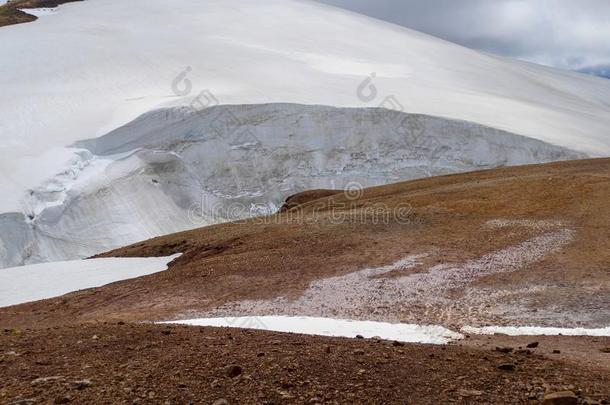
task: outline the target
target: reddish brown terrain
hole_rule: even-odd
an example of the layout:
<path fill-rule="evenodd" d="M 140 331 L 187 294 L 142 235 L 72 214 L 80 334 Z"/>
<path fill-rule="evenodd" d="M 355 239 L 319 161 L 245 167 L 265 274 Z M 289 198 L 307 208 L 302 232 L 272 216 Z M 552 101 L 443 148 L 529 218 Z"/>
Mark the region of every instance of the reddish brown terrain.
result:
<path fill-rule="evenodd" d="M 504 348 L 481 349 L 461 346 L 401 345 L 386 341 L 313 337 L 246 330 L 126 324 L 89 324 L 27 330 L 7 330 L 0 334 L 0 346 L 4 352 L 0 360 L 0 404 L 71 403 L 87 404 L 110 403 L 175 404 L 273 404 L 296 403 L 364 404 L 515 403 L 540 403 L 546 394 L 567 391 L 573 394 L 561 394 L 564 402 L 546 402 L 555 404 L 601 403 L 609 398 L 610 372 L 606 369 L 554 358 L 549 347 L 543 343 L 540 348 L 504 353 Z"/>
<path fill-rule="evenodd" d="M 23 9 L 46 8 L 53 8 L 65 3 L 79 1 L 84 1 L 82 0 L 11 0 L 4 5 L 0 5 L 0 27 L 5 26 L 35 21 L 37 17 L 20 10 Z"/>
<path fill-rule="evenodd" d="M 35 403 L 212 403 L 220 399 L 238 403 L 539 403 L 547 396 L 547 403 L 601 403 L 610 398 L 610 338 L 473 336 L 451 346 L 397 345 L 385 341 L 312 337 L 256 331 L 154 325 L 136 323 L 211 316 L 304 315 L 443 325 L 458 331 L 462 326 L 514 325 L 603 327 L 610 323 L 610 158 L 511 168 L 424 179 L 348 193 L 319 190 L 292 197 L 278 215 L 209 227 L 153 239 L 114 251 L 104 256 L 157 256 L 183 253 L 165 272 L 47 300 L 0 309 L 0 403 L 31 399 Z M 563 390 L 573 391 L 556 402 L 547 395 Z"/>

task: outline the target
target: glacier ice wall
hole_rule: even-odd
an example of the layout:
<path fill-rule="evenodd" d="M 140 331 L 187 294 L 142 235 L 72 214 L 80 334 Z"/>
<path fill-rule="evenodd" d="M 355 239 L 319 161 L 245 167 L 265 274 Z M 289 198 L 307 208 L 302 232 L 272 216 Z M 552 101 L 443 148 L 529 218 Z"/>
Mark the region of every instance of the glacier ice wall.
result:
<path fill-rule="evenodd" d="M 153 111 L 99 138 L 82 141 L 74 145 L 74 158 L 69 168 L 23 196 L 23 212 L 0 214 L 0 266 L 4 267 L 55 260 L 80 258 L 156 236 L 213 223 L 275 212 L 287 196 L 307 189 L 322 188 L 340 189 L 354 182 L 366 187 L 428 176 L 515 165 L 583 158 L 584 154 L 507 132 L 467 122 L 374 108 L 342 108 L 288 104 L 218 106 L 199 111 L 187 106 Z"/>

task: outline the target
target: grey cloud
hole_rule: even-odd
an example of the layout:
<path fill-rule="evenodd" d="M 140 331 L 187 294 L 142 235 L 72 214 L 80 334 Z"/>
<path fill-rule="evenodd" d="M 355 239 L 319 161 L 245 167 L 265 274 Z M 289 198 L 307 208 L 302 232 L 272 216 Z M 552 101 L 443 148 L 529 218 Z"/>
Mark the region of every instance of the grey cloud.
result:
<path fill-rule="evenodd" d="M 319 0 L 325 3 L 341 7 L 417 30 L 458 43 L 471 48 L 557 67 L 589 72 L 597 72 L 592 67 L 610 65 L 610 1 L 604 0 L 390 0 Z"/>

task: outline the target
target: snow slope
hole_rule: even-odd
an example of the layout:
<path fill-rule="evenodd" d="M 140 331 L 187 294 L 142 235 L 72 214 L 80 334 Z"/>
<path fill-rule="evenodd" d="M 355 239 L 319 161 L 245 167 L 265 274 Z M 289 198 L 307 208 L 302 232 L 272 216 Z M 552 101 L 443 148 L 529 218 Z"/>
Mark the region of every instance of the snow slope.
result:
<path fill-rule="evenodd" d="M 174 255 L 169 257 L 151 258 L 109 258 L 47 263 L 20 267 L 0 269 L 0 308 L 59 296 L 75 291 L 92 288 L 119 281 L 143 276 L 162 271 L 167 269 L 167 264 L 180 255 Z"/>
<path fill-rule="evenodd" d="M 607 131 L 609 122 L 610 84 L 605 80 L 482 54 L 417 32 L 310 1 L 264 0 L 253 2 L 242 0 L 175 0 L 170 3 L 162 0 L 88 0 L 83 2 L 62 5 L 52 18 L 43 18 L 33 23 L 2 28 L 0 46 L 3 62 L 0 66 L 0 84 L 4 96 L 0 98 L 1 126 L 5 148 L 44 151 L 50 146 L 65 145 L 77 140 L 101 135 L 156 107 L 169 104 L 183 104 L 200 90 L 209 89 L 222 104 L 248 104 L 278 102 L 360 107 L 380 105 L 386 96 L 394 95 L 408 111 L 471 121 L 594 154 L 609 154 L 610 146 Z M 368 89 L 357 96 L 358 85 L 374 71 L 377 96 L 368 102 Z M 177 85 L 180 95 L 172 90 L 172 83 L 188 66 L 192 93 L 184 95 L 188 83 Z M 158 30 L 160 20 L 166 29 Z"/>
<path fill-rule="evenodd" d="M 386 143 L 410 152 L 406 162 L 400 162 L 400 150 L 380 165 L 372 153 L 384 149 L 387 135 L 397 129 L 394 123 L 378 119 L 375 126 L 334 117 L 324 107 L 299 117 L 290 107 L 263 109 L 262 126 L 250 121 L 258 139 L 269 143 L 272 134 L 278 136 L 278 144 L 317 149 L 298 152 L 303 159 L 286 164 L 299 173 L 288 188 L 283 178 L 278 186 L 284 197 L 312 173 L 320 174 L 302 186 L 325 185 L 356 156 L 365 156 L 336 182 L 357 181 L 366 185 L 455 170 L 580 157 L 576 152 L 597 155 L 610 154 L 610 81 L 483 54 L 416 32 L 311 1 L 289 0 L 173 0 L 89 0 L 60 6 L 52 17 L 0 29 L 0 191 L 0 266 L 84 256 L 94 251 L 209 222 L 204 209 L 194 222 L 188 215 L 195 201 L 211 195 L 215 198 L 201 203 L 215 205 L 238 194 L 273 207 L 280 197 L 264 200 L 269 190 L 244 186 L 232 191 L 231 184 L 207 183 L 217 178 L 243 178 L 268 185 L 268 165 L 252 174 L 225 165 L 232 157 L 207 151 L 199 130 L 215 126 L 190 116 L 182 106 L 244 105 L 289 103 L 343 107 L 381 107 L 438 117 L 435 124 L 410 129 L 419 143 L 400 142 L 396 135 Z M 349 128 L 376 129 L 372 138 L 359 134 L 353 138 L 362 142 L 347 145 L 345 156 L 329 157 Z M 219 136 L 230 151 L 248 152 L 252 142 L 235 142 L 229 121 L 225 120 Z M 99 144 L 79 143 L 77 148 L 68 148 L 77 141 L 101 137 L 143 115 Z M 169 125 L 178 131 L 171 146 L 166 132 L 154 125 Z M 139 135 L 153 139 L 134 139 L 128 135 L 136 126 Z M 289 125 L 303 120 L 309 120 L 294 133 Z M 192 134 L 199 146 L 184 147 Z M 239 172 L 228 176 L 214 176 L 228 169 Z M 433 140 L 440 133 L 446 142 L 438 146 Z M 162 122 L 158 110 L 173 116 Z M 430 156 L 415 156 L 423 150 L 435 152 Z M 471 122 L 458 125 L 440 118 Z M 279 153 L 263 145 L 264 153 Z M 180 155 L 178 148 L 186 148 L 187 156 Z M 526 141 L 517 134 L 543 142 Z M 120 132 L 125 140 L 112 138 Z"/>

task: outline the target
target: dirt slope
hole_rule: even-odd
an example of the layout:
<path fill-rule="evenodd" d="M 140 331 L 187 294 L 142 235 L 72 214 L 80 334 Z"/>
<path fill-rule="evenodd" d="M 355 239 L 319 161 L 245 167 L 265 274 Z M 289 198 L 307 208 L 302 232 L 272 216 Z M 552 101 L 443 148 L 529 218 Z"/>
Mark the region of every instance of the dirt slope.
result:
<path fill-rule="evenodd" d="M 150 240 L 112 252 L 105 256 L 142 256 L 184 253 L 165 272 L 41 302 L 0 309 L 0 326 L 36 326 L 99 320 L 164 320 L 197 315 L 246 315 L 290 313 L 440 324 L 458 328 L 464 325 L 515 324 L 600 327 L 610 324 L 610 158 L 513 168 L 425 179 L 349 193 L 340 193 L 317 199 L 316 194 L 278 215 L 238 223 L 218 225 Z"/>
<path fill-rule="evenodd" d="M 321 403 L 540 403 L 546 394 L 567 389 L 576 394 L 567 403 L 607 403 L 610 395 L 610 338 L 473 336 L 450 346 L 402 345 L 373 340 L 326 338 L 253 331 L 140 324 L 135 321 L 163 320 L 202 315 L 290 313 L 442 324 L 456 329 L 467 324 L 514 324 L 608 326 L 610 319 L 610 158 L 446 176 L 345 193 L 319 189 L 290 198 L 279 214 L 238 223 L 218 225 L 146 241 L 106 254 L 110 256 L 155 256 L 183 252 L 165 272 L 43 301 L 0 309 L 0 403 L 215 403 Z M 535 341 L 539 346 L 527 350 L 525 346 Z"/>

